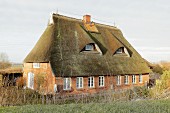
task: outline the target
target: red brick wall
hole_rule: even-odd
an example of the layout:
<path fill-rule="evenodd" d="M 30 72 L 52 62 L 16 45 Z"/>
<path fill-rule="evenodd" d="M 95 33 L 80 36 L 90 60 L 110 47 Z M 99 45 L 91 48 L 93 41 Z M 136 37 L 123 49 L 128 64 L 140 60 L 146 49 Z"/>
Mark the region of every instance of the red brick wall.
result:
<path fill-rule="evenodd" d="M 24 63 L 24 76 L 26 79 L 26 84 L 28 84 L 28 80 L 27 80 L 29 71 L 30 72 L 33 72 L 35 75 L 36 76 L 37 74 L 44 73 L 46 77 L 46 79 L 42 88 L 44 88 L 46 93 L 54 93 L 54 84 L 57 84 L 57 87 L 58 93 L 69 93 L 73 94 L 82 93 L 94 93 L 99 92 L 103 90 L 107 90 L 112 88 L 112 89 L 116 91 L 117 90 L 127 89 L 131 88 L 135 86 L 142 86 L 146 85 L 146 84 L 149 80 L 149 74 L 143 74 L 142 77 L 142 83 L 139 83 L 139 75 L 136 75 L 136 82 L 134 85 L 132 82 L 132 75 L 129 75 L 129 84 L 124 84 L 124 75 L 121 75 L 121 84 L 119 85 L 117 85 L 117 80 L 115 75 L 111 76 L 110 75 L 104 76 L 105 80 L 104 85 L 105 83 L 104 87 L 99 87 L 99 78 L 98 76 L 94 76 L 94 83 L 95 87 L 93 88 L 89 88 L 88 85 L 88 76 L 84 77 L 83 78 L 83 88 L 79 89 L 76 88 L 76 77 L 72 77 L 71 80 L 71 90 L 66 90 L 68 91 L 63 90 L 63 78 L 61 77 L 54 77 L 53 73 L 52 72 L 51 67 L 49 63 L 40 63 L 40 68 L 33 68 L 33 64 L 31 63 Z M 34 83 L 34 84 L 34 88 L 36 91 L 37 87 L 36 83 Z M 35 79 L 34 82 L 36 82 Z"/>
<path fill-rule="evenodd" d="M 124 84 L 124 77 L 122 74 L 121 79 L 121 84 L 119 85 L 117 85 L 116 76 L 105 76 L 105 83 L 104 87 L 100 87 L 99 84 L 99 77 L 97 76 L 94 77 L 95 81 L 94 79 L 95 87 L 93 88 L 89 88 L 88 85 L 88 77 L 83 77 L 83 88 L 81 89 L 77 89 L 76 86 L 76 77 L 72 77 L 71 80 L 71 90 L 64 91 L 63 88 L 63 78 L 59 77 L 57 77 L 56 83 L 58 87 L 58 92 L 63 93 L 69 93 L 73 94 L 82 93 L 94 93 L 99 92 L 105 90 L 111 89 L 112 86 L 113 90 L 118 91 L 116 90 L 121 90 L 133 88 L 135 86 L 142 86 L 146 85 L 146 84 L 149 80 L 149 76 L 148 74 L 144 74 L 143 76 L 142 74 L 142 81 L 144 82 L 140 83 L 139 82 L 139 75 L 136 75 L 136 82 L 134 85 L 132 82 L 132 75 L 129 75 L 129 84 Z"/>
<path fill-rule="evenodd" d="M 43 85 L 41 86 L 41 90 L 43 90 L 48 93 L 50 93 L 54 91 L 55 78 L 53 74 L 52 75 L 51 67 L 49 63 L 40 63 L 40 68 L 33 68 L 33 63 L 24 63 L 24 72 L 23 77 L 25 77 L 26 81 L 26 86 L 28 86 L 28 73 L 30 72 L 34 73 L 34 78 L 35 76 L 34 83 L 34 89 L 36 90 L 38 88 L 36 78 L 37 74 L 38 75 L 46 76 L 43 78 L 45 79 Z"/>

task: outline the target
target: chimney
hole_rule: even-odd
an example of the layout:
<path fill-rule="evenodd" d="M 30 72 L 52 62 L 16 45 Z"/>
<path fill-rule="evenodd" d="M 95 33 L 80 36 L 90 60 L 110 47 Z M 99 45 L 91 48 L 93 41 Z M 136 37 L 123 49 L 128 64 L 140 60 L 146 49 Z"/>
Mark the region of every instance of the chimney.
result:
<path fill-rule="evenodd" d="M 90 24 L 91 22 L 91 16 L 89 15 L 84 15 L 83 18 L 83 22 L 87 24 Z"/>

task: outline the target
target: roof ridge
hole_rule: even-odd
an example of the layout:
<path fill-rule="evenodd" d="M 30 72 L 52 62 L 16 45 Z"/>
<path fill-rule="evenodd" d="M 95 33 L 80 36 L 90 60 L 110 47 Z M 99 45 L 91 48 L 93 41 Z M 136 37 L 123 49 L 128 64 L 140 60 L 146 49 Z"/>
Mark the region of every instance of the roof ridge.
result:
<path fill-rule="evenodd" d="M 69 19 L 81 22 L 83 22 L 83 20 L 81 19 L 76 18 L 68 16 L 62 15 L 57 13 L 53 13 L 53 16 L 57 16 L 56 17 Z M 110 28 L 113 28 L 119 30 L 116 26 L 114 26 L 110 25 L 97 22 L 91 21 L 94 23 L 98 25 Z"/>

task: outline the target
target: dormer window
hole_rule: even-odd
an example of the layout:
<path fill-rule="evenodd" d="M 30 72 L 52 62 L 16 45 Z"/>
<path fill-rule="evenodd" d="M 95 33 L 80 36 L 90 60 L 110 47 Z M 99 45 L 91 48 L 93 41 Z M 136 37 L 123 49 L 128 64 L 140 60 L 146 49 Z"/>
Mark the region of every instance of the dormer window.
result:
<path fill-rule="evenodd" d="M 97 45 L 98 44 L 92 43 L 90 43 L 84 46 L 84 47 L 80 52 L 80 53 L 85 54 L 97 54 L 102 55 L 102 53 L 100 49 Z"/>
<path fill-rule="evenodd" d="M 85 50 L 90 51 L 94 50 L 94 45 L 92 44 L 88 44 L 85 46 Z"/>
<path fill-rule="evenodd" d="M 118 48 L 114 54 L 114 56 L 123 56 L 130 57 L 130 55 L 128 51 L 125 47 L 121 47 L 119 48 Z"/>
<path fill-rule="evenodd" d="M 119 54 L 124 53 L 124 47 L 120 47 L 122 48 L 117 49 L 116 54 Z"/>

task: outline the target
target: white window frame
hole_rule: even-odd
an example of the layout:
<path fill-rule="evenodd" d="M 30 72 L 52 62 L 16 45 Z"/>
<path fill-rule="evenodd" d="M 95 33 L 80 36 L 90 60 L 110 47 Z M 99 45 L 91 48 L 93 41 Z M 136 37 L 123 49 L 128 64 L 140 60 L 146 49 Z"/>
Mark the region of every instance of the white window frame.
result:
<path fill-rule="evenodd" d="M 34 73 L 30 72 L 28 74 L 28 82 L 27 87 L 33 89 L 34 89 Z"/>
<path fill-rule="evenodd" d="M 83 88 L 83 77 L 77 77 L 76 80 L 76 88 L 78 89 Z"/>
<path fill-rule="evenodd" d="M 94 86 L 94 77 L 92 76 L 90 77 L 88 77 L 88 87 L 90 88 L 94 88 L 95 84 Z"/>
<path fill-rule="evenodd" d="M 121 85 L 121 75 L 117 75 L 116 79 L 117 81 L 117 85 Z"/>
<path fill-rule="evenodd" d="M 132 83 L 135 84 L 136 82 L 136 75 L 132 75 Z"/>
<path fill-rule="evenodd" d="M 139 83 L 143 83 L 143 75 L 141 73 L 139 76 Z"/>
<path fill-rule="evenodd" d="M 33 63 L 33 68 L 40 68 L 40 63 Z"/>
<path fill-rule="evenodd" d="M 54 84 L 54 92 L 55 92 L 59 91 L 57 89 L 57 84 Z"/>
<path fill-rule="evenodd" d="M 130 76 L 126 75 L 124 77 L 124 84 L 129 84 L 129 77 Z"/>
<path fill-rule="evenodd" d="M 105 83 L 105 81 L 104 83 L 105 79 L 104 76 L 99 76 L 99 87 L 103 87 Z"/>
<path fill-rule="evenodd" d="M 85 50 L 93 50 L 94 47 L 93 44 L 88 44 L 85 46 Z"/>
<path fill-rule="evenodd" d="M 64 78 L 63 81 L 63 90 L 71 90 L 71 78 Z"/>

